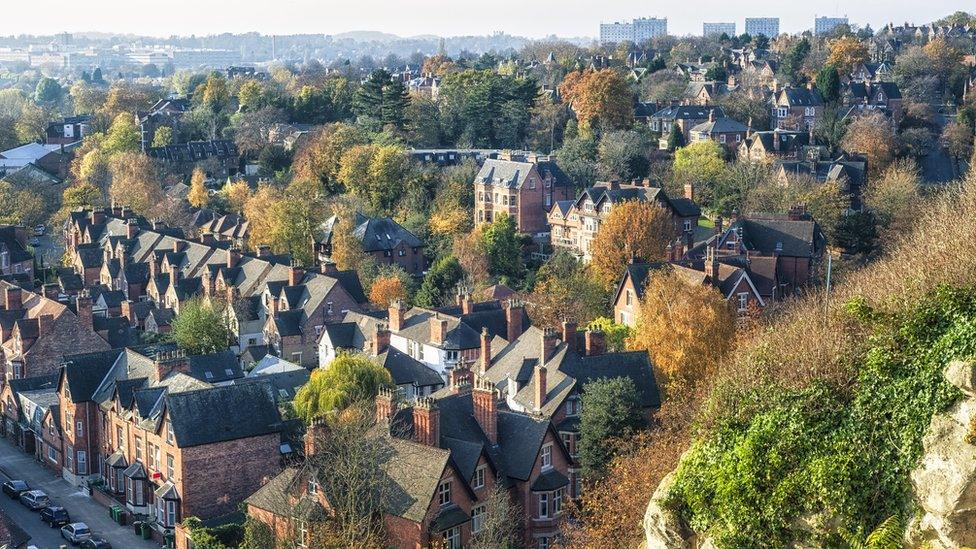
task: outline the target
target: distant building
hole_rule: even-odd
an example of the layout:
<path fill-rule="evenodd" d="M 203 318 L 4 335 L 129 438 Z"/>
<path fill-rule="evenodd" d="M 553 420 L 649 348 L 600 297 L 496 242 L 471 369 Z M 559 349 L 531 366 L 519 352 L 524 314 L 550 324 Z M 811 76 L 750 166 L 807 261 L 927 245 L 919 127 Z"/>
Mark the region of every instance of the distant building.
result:
<path fill-rule="evenodd" d="M 825 34 L 830 32 L 840 25 L 848 25 L 848 17 L 816 17 L 814 24 L 814 35 L 820 35 Z"/>
<path fill-rule="evenodd" d="M 778 17 L 768 17 L 764 18 L 745 18 L 745 32 L 751 36 L 763 35 L 769 37 L 775 37 L 779 35 L 780 21 Z"/>
<path fill-rule="evenodd" d="M 641 43 L 656 37 L 667 35 L 667 18 L 639 18 L 629 22 L 619 22 L 600 24 L 600 41 L 604 44 L 628 41 L 636 43 Z"/>
<path fill-rule="evenodd" d="M 721 23 L 723 22 L 715 23 L 704 22 L 703 25 L 703 36 L 720 35 L 725 34 L 730 37 L 736 35 L 736 24 L 733 22 Z"/>

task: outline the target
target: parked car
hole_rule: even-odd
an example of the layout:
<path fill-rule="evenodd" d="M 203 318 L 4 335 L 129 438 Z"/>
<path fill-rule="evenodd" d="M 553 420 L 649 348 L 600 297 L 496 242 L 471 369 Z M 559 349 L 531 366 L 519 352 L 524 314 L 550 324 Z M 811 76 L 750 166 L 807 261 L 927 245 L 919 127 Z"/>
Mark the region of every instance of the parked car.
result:
<path fill-rule="evenodd" d="M 44 234 L 45 229 L 44 225 L 39 225 L 35 227 L 34 228 L 34 236 L 40 236 Z"/>
<path fill-rule="evenodd" d="M 92 535 L 91 530 L 85 522 L 72 522 L 61 527 L 61 537 L 69 541 L 73 545 L 77 545 L 87 539 L 91 539 Z"/>
<path fill-rule="evenodd" d="M 29 490 L 29 491 L 21 493 L 20 498 L 21 503 L 33 511 L 41 509 L 50 505 L 51 503 L 50 499 L 47 494 L 40 490 Z"/>
<path fill-rule="evenodd" d="M 80 545 L 81 549 L 112 549 L 111 544 L 106 540 L 102 538 L 98 537 L 93 537 L 89 539 L 84 541 Z"/>
<path fill-rule="evenodd" d="M 48 506 L 40 511 L 40 518 L 43 522 L 48 523 L 51 528 L 63 526 L 71 523 L 68 512 L 63 507 L 57 506 Z"/>
<path fill-rule="evenodd" d="M 21 493 L 28 491 L 30 488 L 26 482 L 22 480 L 10 480 L 2 484 L 2 492 L 12 499 L 18 499 Z"/>

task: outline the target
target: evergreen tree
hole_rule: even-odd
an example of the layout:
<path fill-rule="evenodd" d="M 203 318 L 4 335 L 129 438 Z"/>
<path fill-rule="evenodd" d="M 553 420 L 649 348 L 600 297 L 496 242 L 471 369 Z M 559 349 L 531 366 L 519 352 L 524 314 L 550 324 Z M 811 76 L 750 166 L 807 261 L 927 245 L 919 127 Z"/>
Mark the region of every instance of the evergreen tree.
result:
<path fill-rule="evenodd" d="M 100 68 L 96 67 L 93 72 L 91 79 L 93 83 L 103 83 L 105 82 Z"/>
<path fill-rule="evenodd" d="M 815 86 L 826 103 L 832 103 L 839 99 L 840 93 L 840 81 L 838 72 L 833 65 L 825 65 L 817 74 Z"/>
<path fill-rule="evenodd" d="M 678 125 L 674 123 L 668 136 L 667 145 L 669 151 L 674 151 L 684 146 L 685 144 L 683 133 Z"/>
<path fill-rule="evenodd" d="M 446 256 L 437 260 L 425 277 L 415 297 L 416 304 L 421 307 L 433 308 L 441 306 L 446 298 L 462 278 L 464 273 L 458 260 L 453 256 Z"/>
<path fill-rule="evenodd" d="M 411 103 L 405 86 L 401 81 L 395 80 L 388 83 L 382 90 L 382 100 L 381 114 L 383 125 L 392 125 L 398 128 L 404 128 L 407 109 Z"/>
<path fill-rule="evenodd" d="M 382 108 L 384 101 L 383 91 L 385 86 L 389 84 L 391 77 L 389 73 L 382 69 L 378 69 L 370 74 L 368 78 L 356 92 L 353 101 L 353 108 L 358 117 L 376 120 L 382 120 Z"/>

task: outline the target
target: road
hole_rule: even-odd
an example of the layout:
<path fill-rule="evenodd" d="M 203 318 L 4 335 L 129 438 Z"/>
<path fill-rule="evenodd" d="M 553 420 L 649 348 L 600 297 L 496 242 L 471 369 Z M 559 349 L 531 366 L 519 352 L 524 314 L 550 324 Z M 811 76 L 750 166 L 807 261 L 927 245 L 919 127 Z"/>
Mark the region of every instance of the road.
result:
<path fill-rule="evenodd" d="M 35 462 L 32 456 L 26 455 L 4 438 L 0 438 L 0 481 L 5 482 L 13 477 L 27 482 L 32 488 L 43 490 L 57 504 L 67 509 L 73 521 L 86 522 L 95 534 L 108 540 L 115 549 L 159 549 L 159 544 L 137 538 L 131 526 L 119 526 L 108 516 L 108 510 L 46 468 Z M 67 543 L 60 537 L 59 529 L 52 529 L 40 520 L 36 512 L 32 512 L 18 502 L 0 494 L 0 508 L 19 526 L 32 536 L 30 543 L 41 549 L 55 549 Z"/>

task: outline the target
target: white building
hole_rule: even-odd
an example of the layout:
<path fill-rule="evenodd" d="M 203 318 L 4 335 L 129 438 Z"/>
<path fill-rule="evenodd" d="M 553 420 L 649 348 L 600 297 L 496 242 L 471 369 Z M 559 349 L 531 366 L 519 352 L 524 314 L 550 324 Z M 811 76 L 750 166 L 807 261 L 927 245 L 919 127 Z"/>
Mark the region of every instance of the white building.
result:
<path fill-rule="evenodd" d="M 830 32 L 840 25 L 848 25 L 848 17 L 815 17 L 814 34 L 817 35 L 825 34 Z"/>
<path fill-rule="evenodd" d="M 745 32 L 751 36 L 763 35 L 769 38 L 775 37 L 779 35 L 780 21 L 778 17 L 768 17 L 764 18 L 745 18 Z"/>
<path fill-rule="evenodd" d="M 720 35 L 725 34 L 730 37 L 735 36 L 736 34 L 736 24 L 733 22 L 721 23 L 723 22 L 715 23 L 704 22 L 703 25 L 703 36 Z"/>
<path fill-rule="evenodd" d="M 667 18 L 639 18 L 629 22 L 604 23 L 600 25 L 600 41 L 604 44 L 628 41 L 639 44 L 656 37 L 667 35 Z"/>

